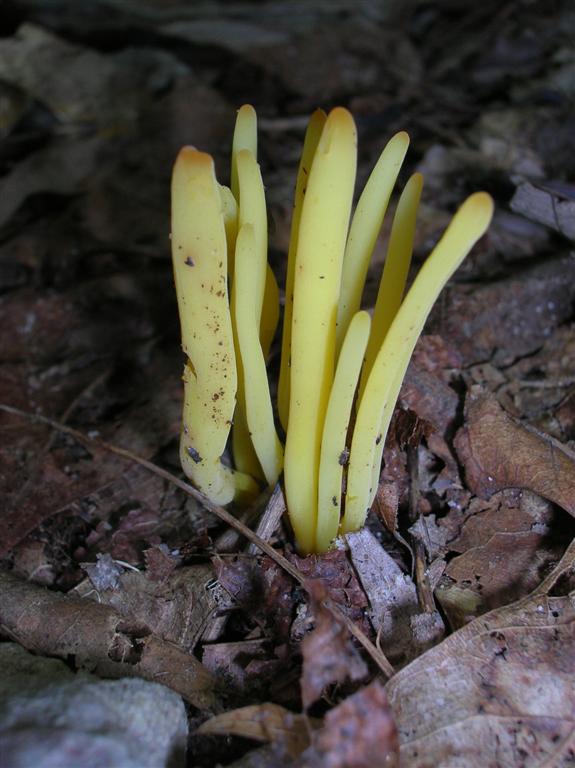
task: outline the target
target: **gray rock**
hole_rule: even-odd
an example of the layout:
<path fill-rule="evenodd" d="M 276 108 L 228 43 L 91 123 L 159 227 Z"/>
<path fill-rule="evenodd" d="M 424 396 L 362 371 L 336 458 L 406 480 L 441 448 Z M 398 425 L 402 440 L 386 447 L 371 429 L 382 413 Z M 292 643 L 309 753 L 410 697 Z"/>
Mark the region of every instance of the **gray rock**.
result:
<path fill-rule="evenodd" d="M 32 655 L 15 643 L 0 644 L 0 751 L 3 768 L 121 768 L 174 768 L 184 765 L 188 726 L 184 704 L 179 696 L 163 686 L 134 678 L 106 681 L 87 674 L 75 674 L 61 661 Z"/>

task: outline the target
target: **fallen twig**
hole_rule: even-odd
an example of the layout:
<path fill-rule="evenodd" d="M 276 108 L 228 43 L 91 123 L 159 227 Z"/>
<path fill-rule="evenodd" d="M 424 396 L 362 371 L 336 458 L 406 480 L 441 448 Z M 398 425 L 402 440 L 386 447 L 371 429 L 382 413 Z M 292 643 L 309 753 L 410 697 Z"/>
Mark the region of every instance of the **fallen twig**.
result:
<path fill-rule="evenodd" d="M 104 677 L 114 678 L 135 676 L 163 684 L 179 693 L 191 704 L 200 709 L 213 709 L 216 702 L 216 682 L 208 670 L 195 658 L 177 646 L 150 633 L 148 629 L 127 620 L 112 607 L 88 600 L 58 593 L 22 580 L 9 573 L 0 571 L 0 632 L 30 650 L 41 654 L 74 660 L 76 666 Z"/>

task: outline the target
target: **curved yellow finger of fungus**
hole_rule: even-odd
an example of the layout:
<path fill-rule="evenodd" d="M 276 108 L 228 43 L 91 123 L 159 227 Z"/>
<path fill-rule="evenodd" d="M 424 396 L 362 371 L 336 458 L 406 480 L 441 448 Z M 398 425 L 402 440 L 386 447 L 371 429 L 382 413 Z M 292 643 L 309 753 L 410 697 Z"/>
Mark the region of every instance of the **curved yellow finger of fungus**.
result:
<path fill-rule="evenodd" d="M 231 320 L 228 303 L 226 238 L 219 187 L 215 176 L 213 160 L 210 156 L 188 147 L 181 150 L 175 164 L 172 182 L 172 254 L 182 336 L 182 347 L 189 361 L 184 370 L 184 406 L 180 453 L 183 468 L 187 476 L 215 503 L 226 504 L 234 498 L 236 491 L 234 473 L 222 464 L 220 458 L 225 449 L 234 409 L 237 382 Z"/>
<path fill-rule="evenodd" d="M 219 186 L 227 245 L 228 270 L 228 278 L 233 277 L 234 269 L 234 260 L 235 244 L 238 228 L 238 205 L 229 187 L 220 184 Z"/>
<path fill-rule="evenodd" d="M 412 256 L 417 214 L 424 179 L 420 173 L 415 173 L 409 179 L 400 197 L 393 220 L 387 252 L 373 315 L 373 321 L 365 356 L 365 363 L 361 374 L 360 395 L 362 394 L 374 361 L 402 301 Z"/>
<path fill-rule="evenodd" d="M 241 472 L 263 481 L 264 474 L 256 454 L 249 431 L 246 412 L 244 372 L 239 349 L 239 342 L 235 320 L 236 314 L 236 286 L 232 283 L 231 313 L 232 317 L 234 341 L 234 347 L 236 351 L 237 377 L 237 395 L 236 408 L 234 412 L 232 432 L 232 453 L 235 467 Z"/>
<path fill-rule="evenodd" d="M 274 274 L 268 263 L 266 271 L 266 277 L 263 303 L 260 327 L 260 340 L 263 353 L 265 358 L 267 359 L 278 325 L 280 313 L 280 294 L 278 284 Z"/>
<path fill-rule="evenodd" d="M 252 441 L 249 431 L 245 409 L 245 403 L 243 379 L 243 371 L 238 361 L 238 400 L 240 396 L 244 399 L 244 405 L 240 408 L 238 405 L 234 414 L 234 420 L 232 432 L 232 453 L 236 469 L 243 473 L 263 482 L 265 478 L 263 471 L 259 463 Z"/>
<path fill-rule="evenodd" d="M 236 352 L 237 376 L 237 395 L 236 408 L 234 412 L 232 432 L 232 453 L 236 469 L 259 480 L 264 480 L 264 474 L 258 460 L 251 438 L 247 422 L 245 398 L 245 384 L 243 367 L 239 350 L 239 342 L 235 323 L 236 309 L 236 291 L 233 284 L 232 290 L 231 311 L 233 323 L 234 345 Z"/>
<path fill-rule="evenodd" d="M 247 224 L 253 227 L 255 242 L 255 249 L 253 263 L 251 267 L 251 275 L 255 283 L 253 297 L 255 302 L 254 309 L 259 327 L 261 318 L 266 279 L 268 242 L 267 225 L 267 214 L 265 192 L 259 166 L 253 153 L 249 150 L 241 150 L 236 157 L 240 195 L 239 212 L 238 219 L 240 229 Z"/>
<path fill-rule="evenodd" d="M 362 192 L 352 219 L 344 257 L 340 298 L 337 322 L 337 347 L 338 353 L 352 316 L 359 310 L 370 259 L 387 209 L 390 198 L 409 145 L 409 135 L 403 131 L 394 135 L 382 152 Z"/>
<path fill-rule="evenodd" d="M 275 430 L 273 412 L 264 357 L 259 339 L 259 328 L 256 317 L 255 281 L 253 279 L 253 262 L 257 260 L 256 249 L 256 240 L 253 227 L 249 224 L 244 224 L 241 228 L 237 238 L 236 253 L 236 270 L 234 282 L 236 287 L 235 321 L 244 377 L 250 383 L 245 392 L 247 424 L 254 448 L 268 485 L 275 485 L 281 471 L 283 462 L 283 450 Z"/>
<path fill-rule="evenodd" d="M 267 264 L 267 221 L 265 193 L 259 167 L 252 150 L 242 149 L 236 153 L 234 165 L 237 169 L 238 187 L 240 199 L 238 217 L 239 229 L 248 223 L 253 229 L 255 241 L 254 258 L 249 262 L 250 278 L 254 283 L 253 291 L 254 309 L 258 328 L 260 326 L 265 288 Z M 238 348 L 237 328 L 234 324 L 238 370 L 237 408 L 234 416 L 233 439 L 233 449 L 234 461 L 237 468 L 261 479 L 262 474 L 249 432 L 246 411 L 246 395 L 245 378 Z M 235 324 L 237 293 L 235 278 L 232 284 L 232 319 Z"/>
<path fill-rule="evenodd" d="M 445 284 L 477 241 L 486 231 L 493 214 L 493 201 L 487 193 L 479 192 L 470 196 L 457 211 L 443 236 L 424 264 L 398 311 L 376 358 L 359 405 L 352 443 L 347 482 L 346 507 L 342 525 L 343 532 L 355 531 L 362 526 L 368 512 L 373 491 L 371 486 L 376 448 L 384 443 L 393 411 L 412 352 L 429 312 Z"/>
<path fill-rule="evenodd" d="M 287 506 L 300 550 L 306 554 L 313 549 L 317 515 L 319 461 L 324 418 L 333 378 L 335 361 L 335 327 L 343 256 L 351 209 L 356 169 L 357 145 L 355 124 L 349 112 L 342 108 L 335 108 L 328 116 L 313 161 L 301 215 L 295 269 L 291 348 L 290 403 L 284 465 Z"/>
<path fill-rule="evenodd" d="M 291 353 L 291 330 L 293 310 L 293 297 L 295 266 L 300 220 L 303 203 L 313 160 L 327 116 L 323 110 L 318 109 L 313 114 L 309 121 L 305 136 L 302 153 L 297 175 L 292 216 L 287 266 L 280 369 L 277 398 L 279 418 L 285 432 L 287 428 L 289 409 Z"/>
<path fill-rule="evenodd" d="M 232 145 L 231 180 L 231 190 L 237 202 L 240 203 L 240 195 L 237 164 L 237 157 L 240 151 L 247 149 L 257 158 L 257 115 L 253 106 L 246 104 L 241 107 L 237 113 Z"/>
<path fill-rule="evenodd" d="M 364 355 L 370 331 L 370 315 L 365 311 L 359 311 L 352 319 L 341 350 L 329 399 L 323 431 L 319 475 L 318 508 L 318 519 L 314 552 L 326 552 L 337 535 L 340 521 L 342 480 L 343 470 L 349 458 L 346 442 L 354 398 L 358 383 Z"/>

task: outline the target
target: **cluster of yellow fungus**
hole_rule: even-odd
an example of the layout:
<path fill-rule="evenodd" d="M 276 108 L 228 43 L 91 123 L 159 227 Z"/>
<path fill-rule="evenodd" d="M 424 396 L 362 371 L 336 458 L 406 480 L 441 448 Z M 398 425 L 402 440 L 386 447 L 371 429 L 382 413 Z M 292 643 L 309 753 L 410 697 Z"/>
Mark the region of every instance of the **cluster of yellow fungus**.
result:
<path fill-rule="evenodd" d="M 264 188 L 257 158 L 257 118 L 252 106 L 243 106 L 238 113 L 233 142 L 230 188 L 217 183 L 212 157 L 188 146 L 182 149 L 175 164 L 172 186 L 172 244 L 174 271 L 186 363 L 184 373 L 185 391 L 180 455 L 184 472 L 205 495 L 220 505 L 252 497 L 263 484 L 274 485 L 283 471 L 288 512 L 300 552 L 326 552 L 339 534 L 360 529 L 376 494 L 385 438 L 408 363 L 427 316 L 444 285 L 489 225 L 494 204 L 487 193 L 474 193 L 461 206 L 404 297 L 422 185 L 421 174 L 412 174 L 397 203 L 373 318 L 360 306 L 371 254 L 410 141 L 406 132 L 396 134 L 384 149 L 352 213 L 357 157 L 356 127 L 350 113 L 342 108 L 315 112 L 308 125 L 297 177 L 287 268 L 277 412 L 286 439 L 283 447 L 276 425 L 265 362 L 279 322 L 279 289 L 267 259 L 267 216 Z M 233 470 L 221 461 L 231 432 Z"/>

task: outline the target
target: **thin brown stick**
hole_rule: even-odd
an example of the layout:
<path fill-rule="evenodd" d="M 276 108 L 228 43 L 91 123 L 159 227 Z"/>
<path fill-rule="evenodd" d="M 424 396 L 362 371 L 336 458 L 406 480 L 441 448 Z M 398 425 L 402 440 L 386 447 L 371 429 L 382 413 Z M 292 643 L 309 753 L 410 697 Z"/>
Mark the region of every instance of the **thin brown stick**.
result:
<path fill-rule="evenodd" d="M 280 483 L 278 482 L 272 492 L 263 514 L 258 523 L 256 530 L 256 534 L 264 540 L 269 542 L 275 533 L 281 523 L 281 519 L 286 510 L 286 506 L 284 494 Z M 253 543 L 248 545 L 247 550 L 248 554 L 255 554 L 255 546 Z"/>
<path fill-rule="evenodd" d="M 394 669 L 383 652 L 373 644 L 365 634 L 343 611 L 339 605 L 330 600 L 324 600 L 323 604 L 337 619 L 343 622 L 350 633 L 362 646 L 370 656 L 386 677 L 391 677 L 396 673 Z"/>
<path fill-rule="evenodd" d="M 177 487 L 203 504 L 205 508 L 231 527 L 235 529 L 272 559 L 305 589 L 305 576 L 282 555 L 275 550 L 271 545 L 234 517 L 222 507 L 213 503 L 198 490 L 166 470 L 124 448 L 119 447 L 105 441 L 89 437 L 80 431 L 39 414 L 33 414 L 0 402 L 0 410 L 25 419 L 45 424 L 53 429 L 69 435 L 83 444 L 90 445 L 106 450 L 124 459 L 138 464 Z M 338 620 L 343 623 L 352 636 L 359 642 L 382 672 L 389 677 L 393 673 L 393 669 L 387 660 L 363 632 L 345 613 L 341 607 L 330 601 L 326 601 L 326 606 Z"/>
<path fill-rule="evenodd" d="M 271 498 L 272 489 L 268 487 L 260 493 L 253 503 L 238 515 L 238 519 L 248 527 L 253 528 L 256 522 L 263 516 Z M 235 529 L 228 528 L 214 540 L 214 550 L 219 554 L 227 554 L 236 552 L 240 544 L 241 534 Z"/>

